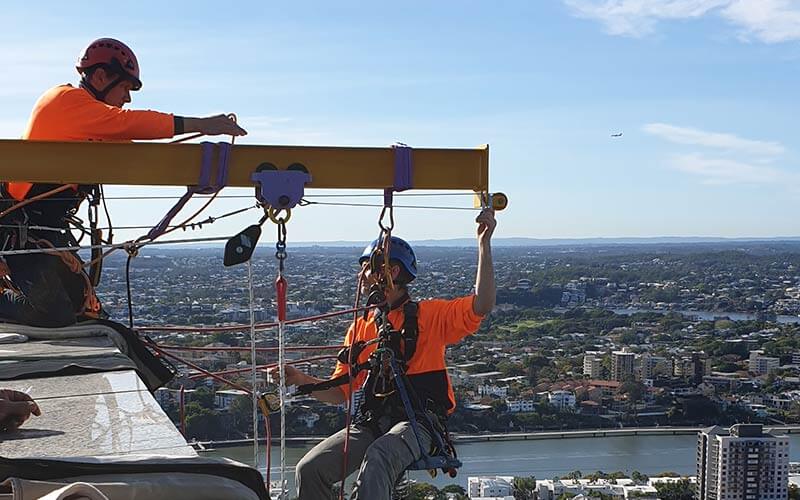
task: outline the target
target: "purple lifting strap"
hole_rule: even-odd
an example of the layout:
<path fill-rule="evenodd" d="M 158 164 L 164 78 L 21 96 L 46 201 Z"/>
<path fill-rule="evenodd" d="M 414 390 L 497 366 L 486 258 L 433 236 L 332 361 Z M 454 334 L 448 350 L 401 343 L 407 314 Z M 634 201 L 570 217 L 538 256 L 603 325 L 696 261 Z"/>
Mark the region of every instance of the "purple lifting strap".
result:
<path fill-rule="evenodd" d="M 219 149 L 219 157 L 216 184 L 211 184 L 211 166 L 214 148 L 215 144 L 210 142 L 202 142 L 202 155 L 201 170 L 198 185 L 186 187 L 194 193 L 205 194 L 212 194 L 223 188 L 227 184 L 228 168 L 228 163 L 232 144 L 224 142 L 218 143 Z"/>
<path fill-rule="evenodd" d="M 393 191 L 399 192 L 412 188 L 413 163 L 412 158 L 412 148 L 404 144 L 397 144 L 392 146 L 395 152 L 394 159 L 395 168 L 394 175 L 394 182 Z"/>
<path fill-rule="evenodd" d="M 388 188 L 384 190 L 384 206 L 391 207 L 393 202 L 393 193 L 406 190 L 412 188 L 413 167 L 412 148 L 402 143 L 398 143 L 392 146 L 394 153 L 394 184 L 392 188 Z"/>
<path fill-rule="evenodd" d="M 165 232 L 173 218 L 178 214 L 195 193 L 204 194 L 212 194 L 222 189 L 227 184 L 229 159 L 232 147 L 230 143 L 223 142 L 216 144 L 219 148 L 219 156 L 216 183 L 211 185 L 211 167 L 215 144 L 210 142 L 201 142 L 202 150 L 201 170 L 198 185 L 194 186 L 187 186 L 187 191 L 165 215 L 158 224 L 149 231 L 146 238 L 151 240 L 156 238 Z"/>

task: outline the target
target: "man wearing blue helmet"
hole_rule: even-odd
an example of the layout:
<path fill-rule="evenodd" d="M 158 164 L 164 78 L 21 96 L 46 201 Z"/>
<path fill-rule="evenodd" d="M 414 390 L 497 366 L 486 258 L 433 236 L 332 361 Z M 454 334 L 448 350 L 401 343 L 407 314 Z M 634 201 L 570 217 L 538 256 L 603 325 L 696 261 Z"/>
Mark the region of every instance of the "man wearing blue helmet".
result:
<path fill-rule="evenodd" d="M 393 282 L 399 285 L 405 286 L 416 278 L 417 274 L 417 265 L 415 253 L 410 245 L 404 240 L 398 237 L 392 236 L 390 240 L 389 249 L 389 254 L 390 264 L 399 268 L 393 278 Z M 359 263 L 363 268 L 373 256 L 375 256 L 376 248 L 380 252 L 379 246 L 381 243 L 380 239 L 376 239 L 366 246 L 359 259 Z"/>
<path fill-rule="evenodd" d="M 495 284 L 490 242 L 496 223 L 493 210 L 485 209 L 477 216 L 478 266 L 474 293 L 452 299 L 433 299 L 411 302 L 407 285 L 417 277 L 417 263 L 413 249 L 402 239 L 392 236 L 389 247 L 389 267 L 385 269 L 379 241 L 373 241 L 360 256 L 362 290 L 366 293 L 381 288 L 381 301 L 385 298 L 389 311 L 387 316 L 393 330 L 402 335 L 402 343 L 397 345 L 409 391 L 422 406 L 427 418 L 416 418 L 417 436 L 398 395 L 377 390 L 364 369 L 351 376 L 351 367 L 365 364 L 376 348 L 375 339 L 379 336 L 375 310 L 351 324 L 344 342 L 349 352 L 338 363 L 330 380 L 313 378 L 288 364 L 285 368 L 287 385 L 307 386 L 312 398 L 339 405 L 352 396 L 350 387 L 363 390 L 364 401 L 348 433 L 345 428 L 318 444 L 301 459 L 296 468 L 296 480 L 299 500 L 330 499 L 333 484 L 341 480 L 344 459 L 343 452 L 347 440 L 346 476 L 359 470 L 352 498 L 363 500 L 390 500 L 394 485 L 406 469 L 421 458 L 420 442 L 429 454 L 434 433 L 446 435 L 446 419 L 455 410 L 455 400 L 445 361 L 446 347 L 477 331 L 483 318 L 493 310 L 496 298 Z M 376 286 L 387 273 L 391 278 L 391 286 Z M 276 369 L 272 374 L 273 381 L 279 381 Z"/>

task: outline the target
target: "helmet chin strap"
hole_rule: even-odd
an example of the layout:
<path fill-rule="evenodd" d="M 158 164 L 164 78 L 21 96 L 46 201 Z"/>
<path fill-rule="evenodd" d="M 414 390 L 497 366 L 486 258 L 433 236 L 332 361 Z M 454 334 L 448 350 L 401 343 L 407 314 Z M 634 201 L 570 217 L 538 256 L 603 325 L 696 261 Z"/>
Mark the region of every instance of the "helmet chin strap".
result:
<path fill-rule="evenodd" d="M 119 76 L 109 84 L 102 90 L 96 89 L 89 81 L 90 75 L 83 75 L 80 82 L 80 86 L 88 91 L 99 101 L 103 101 L 107 95 L 114 87 L 126 79 L 122 76 Z"/>

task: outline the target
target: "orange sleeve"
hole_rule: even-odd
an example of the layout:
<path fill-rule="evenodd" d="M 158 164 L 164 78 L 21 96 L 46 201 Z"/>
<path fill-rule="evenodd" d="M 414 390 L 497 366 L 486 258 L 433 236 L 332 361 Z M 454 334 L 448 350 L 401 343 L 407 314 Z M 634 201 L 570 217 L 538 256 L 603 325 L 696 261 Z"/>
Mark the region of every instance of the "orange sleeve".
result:
<path fill-rule="evenodd" d="M 332 379 L 348 373 L 348 365 L 344 364 L 337 360 L 335 368 L 330 378 Z M 344 342 L 345 347 L 353 344 L 355 333 L 355 322 L 352 322 L 349 327 Z M 345 384 L 340 387 L 346 397 L 350 397 L 348 384 Z"/>
<path fill-rule="evenodd" d="M 477 331 L 483 318 L 475 313 L 473 309 L 474 295 L 448 300 L 437 299 L 425 301 L 420 306 L 433 308 L 430 313 L 433 328 L 441 333 L 441 337 L 446 345 L 455 344 L 467 336 Z M 420 316 L 423 314 L 421 309 Z"/>
<path fill-rule="evenodd" d="M 174 117 L 170 114 L 147 110 L 126 110 L 107 105 L 93 98 L 86 90 L 65 85 L 54 88 L 44 94 L 37 103 L 31 116 L 24 138 L 35 140 L 76 141 L 94 140 L 123 141 L 169 138 L 174 135 Z"/>
<path fill-rule="evenodd" d="M 137 140 L 171 138 L 174 134 L 174 117 L 170 114 L 147 110 L 127 110 L 114 107 L 98 101 L 85 92 L 69 92 L 63 99 L 64 110 L 63 119 L 69 120 L 79 134 L 91 138 L 103 140 Z"/>

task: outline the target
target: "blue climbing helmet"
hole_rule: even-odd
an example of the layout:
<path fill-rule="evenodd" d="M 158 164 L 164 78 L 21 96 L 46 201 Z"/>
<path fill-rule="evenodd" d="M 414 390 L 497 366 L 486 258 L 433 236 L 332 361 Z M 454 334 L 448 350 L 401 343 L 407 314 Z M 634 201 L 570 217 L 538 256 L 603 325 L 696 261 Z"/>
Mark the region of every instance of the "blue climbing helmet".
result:
<path fill-rule="evenodd" d="M 417 275 L 417 263 L 414 251 L 410 245 L 404 240 L 392 235 L 390 245 L 390 260 L 395 260 L 400 263 L 403 269 L 408 275 L 408 282 L 413 281 Z M 360 265 L 369 260 L 374 251 L 379 244 L 379 239 L 376 239 L 366 246 L 359 260 Z"/>

